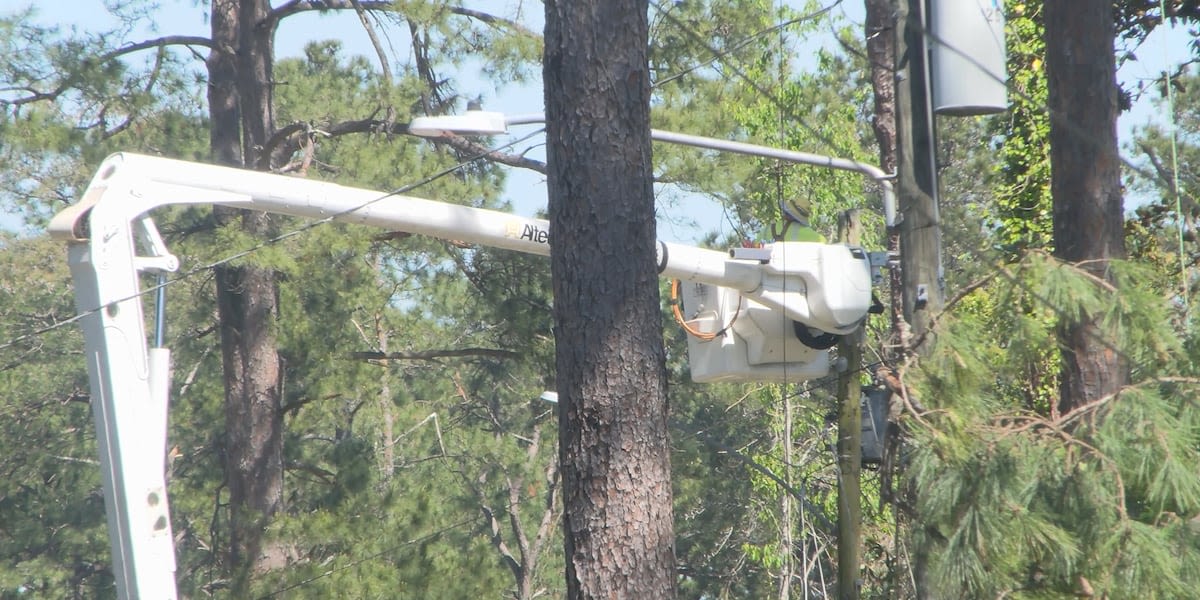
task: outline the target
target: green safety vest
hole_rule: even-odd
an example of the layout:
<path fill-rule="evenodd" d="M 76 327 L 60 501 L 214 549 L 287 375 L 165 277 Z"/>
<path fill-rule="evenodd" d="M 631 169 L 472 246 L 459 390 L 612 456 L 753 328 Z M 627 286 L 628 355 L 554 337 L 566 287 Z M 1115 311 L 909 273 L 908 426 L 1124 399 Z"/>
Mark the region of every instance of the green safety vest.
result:
<path fill-rule="evenodd" d="M 792 221 L 787 221 L 784 226 L 784 231 L 781 241 L 800 242 L 811 242 L 826 243 L 826 238 L 806 224 Z"/>

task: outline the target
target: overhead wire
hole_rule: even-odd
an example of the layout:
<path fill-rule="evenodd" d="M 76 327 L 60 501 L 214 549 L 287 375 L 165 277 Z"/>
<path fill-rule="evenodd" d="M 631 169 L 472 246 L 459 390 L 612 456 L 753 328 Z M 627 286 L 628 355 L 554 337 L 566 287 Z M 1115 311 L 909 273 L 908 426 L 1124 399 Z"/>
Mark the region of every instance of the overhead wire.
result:
<path fill-rule="evenodd" d="M 1170 191 L 1174 197 L 1174 203 L 1176 218 L 1178 251 L 1180 263 L 1180 279 L 1182 292 L 1184 323 L 1190 323 L 1191 310 L 1190 287 L 1188 268 L 1188 260 L 1184 251 L 1185 237 L 1185 220 L 1183 214 L 1179 175 L 1178 153 L 1177 140 L 1179 127 L 1176 118 L 1176 109 L 1174 99 L 1174 84 L 1169 68 L 1164 73 L 1164 83 L 1168 118 L 1170 122 L 1170 148 L 1171 174 Z M 1167 11 L 1164 0 L 1160 0 L 1160 9 L 1165 17 Z"/>
<path fill-rule="evenodd" d="M 741 48 L 750 43 L 749 39 L 723 51 L 718 50 L 709 45 L 706 41 L 676 19 L 656 3 L 652 2 L 652 6 L 662 13 L 665 19 L 670 20 L 695 39 L 707 47 L 715 55 L 706 63 L 693 66 L 685 71 L 656 82 L 656 86 L 665 84 L 680 78 L 714 61 L 721 60 L 729 53 Z M 1005 269 L 999 269 L 1000 274 L 1015 285 L 1020 287 L 1045 306 L 1057 314 L 1060 318 L 1068 316 L 1065 308 L 1057 306 L 1053 301 L 1045 297 L 1029 286 L 1028 282 L 1023 281 Z M 885 361 L 880 360 L 875 362 L 863 365 L 849 372 L 807 382 L 804 385 L 805 391 L 838 384 L 838 376 L 851 375 L 885 365 Z M 768 470 L 764 474 L 791 494 L 795 495 L 797 499 L 804 503 L 811 513 L 819 517 L 824 516 L 810 504 L 806 494 L 802 490 L 797 490 L 775 475 Z M 734 65 L 731 70 L 745 81 L 759 93 L 771 101 L 780 109 L 781 115 L 787 109 L 780 100 L 759 86 Z M 826 145 L 836 149 L 837 145 L 803 120 L 792 114 L 798 124 L 811 133 Z M 1132 364 L 1129 356 L 1113 342 L 1097 335 L 1091 330 L 1086 331 L 1096 337 L 1096 341 L 1113 351 Z M 927 31 L 922 32 L 936 43 L 940 44 L 952 52 L 959 54 L 971 62 L 975 60 L 958 49 L 946 43 L 931 32 Z M 763 473 L 763 467 L 740 453 L 734 453 L 740 460 L 747 461 L 751 467 Z M 1120 157 L 1121 161 L 1130 168 L 1145 175 L 1145 171 L 1124 157 Z M 705 435 L 703 431 L 689 432 L 702 439 L 707 443 L 719 443 Z M 763 33 L 781 29 L 787 25 L 801 20 L 794 19 L 786 23 L 781 24 L 764 31 Z M 1014 89 L 1010 86 L 1009 90 L 1027 100 L 1033 100 L 1020 90 Z M 1086 130 L 1076 124 L 1068 125 L 1076 129 L 1075 133 L 1087 135 Z M 832 5 L 815 14 L 823 14 L 838 4 L 840 0 Z M 1180 214 L 1179 198 L 1176 194 L 1176 212 Z M 1182 230 L 1180 231 L 1180 245 L 1182 253 Z M 727 447 L 721 445 L 721 451 L 730 451 Z M 276 593 L 296 588 L 292 586 Z M 976 258 L 983 258 L 981 254 L 976 254 Z M 673 309 L 678 313 L 679 309 L 676 305 Z M 673 293 L 677 290 L 673 284 L 672 289 Z M 1171 83 L 1168 79 L 1168 92 Z M 825 527 L 833 526 L 826 522 Z M 1175 168 L 1176 177 L 1179 169 Z M 797 391 L 797 395 L 805 392 Z M 320 576 L 328 576 L 331 572 Z"/>
<path fill-rule="evenodd" d="M 660 81 L 654 85 L 662 85 L 692 72 L 704 64 L 720 61 L 729 69 L 780 110 L 780 114 L 787 114 L 826 145 L 837 149 L 837 145 L 808 124 L 772 94 L 753 81 L 735 64 L 725 63 L 725 58 L 733 52 L 747 45 L 758 36 L 782 30 L 786 26 L 825 14 L 841 3 L 837 1 L 816 11 L 763 30 L 724 50 L 715 48 L 696 32 L 676 18 L 654 1 L 651 6 L 691 37 L 709 49 L 713 56 L 708 61 Z M 299 228 L 260 242 L 254 246 L 221 259 L 195 268 L 165 282 L 154 285 L 124 300 L 155 292 L 162 288 L 249 255 L 257 251 L 290 238 L 349 213 L 397 194 L 401 194 L 421 186 L 483 158 L 489 153 L 518 144 L 540 133 L 543 130 L 536 130 L 520 138 L 510 141 L 416 182 L 396 189 L 361 205 L 305 225 Z M 99 310 L 99 307 L 16 337 L 0 344 L 2 350 L 74 323 Z M 934 42 L 974 63 L 973 58 L 926 29 L 922 23 L 923 33 Z M 1049 299 L 1039 298 L 1058 314 L 1064 315 L 1066 310 L 1048 303 Z M 1030 97 L 1020 90 L 1009 86 L 1009 91 L 1031 101 Z M 1126 166 L 1145 174 L 1140 168 L 1121 157 Z M 1116 345 L 1105 340 L 1099 340 L 1111 349 L 1116 350 Z M 1026 288 L 1036 298 L 1032 289 Z M 1014 279 L 1014 284 L 1023 285 Z"/>
<path fill-rule="evenodd" d="M 382 550 L 338 566 L 327 569 L 320 573 L 257 597 L 260 600 L 266 600 L 277 597 L 290 591 L 298 589 L 335 574 L 387 555 L 394 554 L 401 549 L 435 539 L 449 532 L 475 523 L 479 520 L 479 516 L 460 521 L 419 537 L 408 540 Z"/>
<path fill-rule="evenodd" d="M 195 268 L 165 282 L 151 287 L 125 300 L 154 292 L 161 288 L 246 256 L 261 249 L 293 237 L 322 224 L 332 221 L 346 213 L 338 213 L 259 243 L 252 247 L 211 263 Z M 717 49 L 685 25 L 670 15 L 664 15 L 694 39 L 699 41 L 713 53 L 713 58 L 701 65 L 694 66 L 683 72 L 656 82 L 656 86 L 668 83 L 686 75 L 714 61 L 722 61 L 726 56 L 750 43 L 751 39 L 744 40 L 732 47 L 722 50 Z M 828 146 L 837 149 L 837 145 L 795 114 L 778 99 L 753 81 L 735 65 L 725 65 L 781 110 L 786 111 L 803 127 Z M 487 153 L 482 153 L 459 164 L 412 184 L 404 186 L 345 212 L 352 212 L 370 204 L 424 185 L 484 157 Z M 8 340 L 0 345 L 0 350 L 12 347 L 19 343 L 71 324 L 99 310 L 98 308 Z M 1015 284 L 1022 287 L 1041 302 L 1061 316 L 1065 314 L 1065 309 L 1055 306 L 1052 301 L 1039 295 L 1026 284 L 1003 270 L 1003 275 Z M 925 31 L 931 40 L 970 60 L 964 53 L 929 32 Z M 539 133 L 540 130 L 497 147 L 490 152 L 517 144 Z M 823 383 L 818 380 L 808 383 L 807 388 L 817 388 L 836 383 L 836 376 Z M 804 19 L 796 18 L 759 33 L 768 33 Z M 824 14 L 838 4 L 839 0 L 809 16 Z M 1021 91 L 1010 86 L 1009 91 L 1029 100 L 1033 100 Z M 884 364 L 880 361 L 854 370 L 858 372 Z M 1098 340 L 1114 351 L 1121 352 L 1114 344 L 1106 340 Z M 1121 157 L 1123 163 L 1142 174 L 1140 168 Z M 652 2 L 652 6 L 661 12 L 665 12 L 661 6 Z M 1179 207 L 1177 194 L 1177 211 Z"/>
<path fill-rule="evenodd" d="M 249 248 L 213 262 L 195 268 L 151 286 L 132 296 L 116 300 L 121 302 L 152 293 L 201 273 L 245 257 L 253 253 L 301 234 L 313 228 L 392 196 L 405 193 L 464 167 L 496 151 L 517 145 L 541 133 L 542 128 L 466 159 L 458 164 L 438 172 L 412 184 L 397 188 L 363 204 L 306 224 L 298 228 L 262 241 Z M 664 14 L 665 18 L 682 27 L 696 39 L 701 41 L 714 54 L 709 60 L 654 84 L 658 86 L 679 78 L 703 66 L 723 59 L 729 54 L 742 48 L 761 36 L 782 30 L 788 26 L 824 15 L 840 4 L 843 0 L 836 0 L 830 4 L 817 10 L 752 34 L 731 47 L 723 50 L 714 48 L 655 3 L 651 4 Z M 91 310 L 81 312 L 69 318 L 12 338 L 0 344 L 1 351 L 26 341 L 75 323 L 104 308 L 98 307 Z M 774 101 L 782 114 L 785 109 L 780 102 Z M 767 98 L 773 98 L 767 91 L 758 88 Z"/>
<path fill-rule="evenodd" d="M 652 83 L 651 88 L 660 87 L 664 85 L 709 65 L 726 55 L 738 51 L 763 36 L 777 31 L 781 32 L 792 25 L 815 19 L 828 13 L 841 4 L 843 0 L 836 0 L 830 4 L 809 13 L 801 15 L 751 34 L 729 47 L 721 50 L 707 47 L 714 54 L 708 60 L 700 62 L 688 68 Z M 661 14 L 670 11 L 660 6 L 653 5 Z"/>
<path fill-rule="evenodd" d="M 771 103 L 809 133 L 841 156 L 850 156 L 849 148 L 843 148 L 829 137 L 811 125 L 793 109 L 785 105 L 780 98 L 772 93 L 744 72 L 740 65 L 726 60 L 732 57 L 733 48 L 724 50 L 715 47 L 711 41 L 673 15 L 656 0 L 651 0 L 650 6 L 661 14 L 663 18 L 676 26 L 694 42 L 702 46 L 714 55 L 711 61 L 718 61 L 764 99 Z M 839 4 L 842 0 L 836 0 L 827 7 L 811 13 L 806 18 L 811 19 L 825 14 Z M 794 22 L 799 22 L 806 19 L 799 19 Z M 767 32 L 776 30 L 772 28 Z"/>
<path fill-rule="evenodd" d="M 438 172 L 412 184 L 397 188 L 363 204 L 306 224 L 298 228 L 262 241 L 249 248 L 213 262 L 195 268 L 151 286 L 132 296 L 116 300 L 121 302 L 152 293 L 196 275 L 250 255 L 260 250 L 299 235 L 311 229 L 395 195 L 402 194 L 429 183 L 436 179 L 458 170 L 496 151 L 517 145 L 541 133 L 542 128 L 466 159 L 458 164 Z M 729 54 L 742 48 L 763 35 L 778 32 L 791 25 L 816 18 L 828 13 L 840 4 L 843 0 L 836 0 L 827 6 L 754 33 L 731 47 L 722 50 L 703 43 L 714 54 L 709 60 L 654 84 L 658 86 L 674 80 L 715 61 L 719 61 Z M 26 341 L 75 323 L 104 308 L 98 307 L 91 310 L 81 312 L 69 318 L 12 338 L 0 344 L 1 351 Z M 686 27 L 657 4 L 652 3 L 655 8 L 664 13 L 664 17 L 679 26 Z M 694 31 L 684 29 L 695 38 L 703 42 Z M 776 105 L 783 115 L 784 107 L 777 100 Z M 758 88 L 766 97 L 772 98 L 768 92 Z"/>
<path fill-rule="evenodd" d="M 461 169 L 493 153 L 514 146 L 539 134 L 545 129 L 537 129 L 525 135 L 467 158 L 454 165 L 442 169 L 415 182 L 401 186 L 357 205 L 316 220 L 308 222 L 301 226 L 257 243 L 252 246 L 215 261 L 195 267 L 176 276 L 150 286 L 137 293 L 113 301 L 113 303 L 127 301 L 157 292 L 164 288 L 237 260 L 244 258 L 256 252 L 302 234 L 319 226 L 335 221 L 340 218 L 387 199 L 416 189 Z M 10 339 L 0 345 L 1 351 L 79 321 L 104 309 L 104 305 L 78 313 L 74 316 Z"/>
<path fill-rule="evenodd" d="M 836 151 L 842 151 L 833 142 L 810 125 L 799 115 L 784 105 L 780 99 L 774 96 L 742 71 L 739 65 L 725 62 L 726 55 L 713 48 L 701 35 L 665 11 L 657 2 L 650 2 L 652 6 L 680 28 L 694 40 L 708 47 L 714 54 L 716 60 L 720 60 L 732 72 L 753 88 L 761 96 L 789 114 L 798 125 L 812 133 L 817 139 Z M 982 70 L 995 80 L 1005 84 L 1008 91 L 1036 105 L 1040 104 L 1025 92 L 1017 88 L 986 69 L 974 57 L 930 31 L 924 23 L 919 23 L 914 25 L 928 39 L 950 52 L 958 55 Z M 1051 300 L 1043 297 L 1025 283 L 1015 278 L 1011 278 L 1012 283 L 1020 286 L 1062 318 L 1069 313 L 1065 308 L 1054 305 Z M 1065 123 L 1073 135 L 1082 136 L 1096 144 L 1100 141 L 1088 128 L 1076 123 Z M 1127 167 L 1145 177 L 1151 176 L 1147 171 L 1127 158 L 1118 154 L 1119 160 Z M 1110 340 L 1097 339 L 1095 340 L 1114 352 L 1119 352 L 1121 356 L 1132 364 L 1136 364 Z M 1057 118 L 1047 105 L 1041 104 L 1042 108 L 1053 118 Z M 1096 332 L 1086 329 L 1087 334 L 1097 336 Z M 1005 273 L 1006 278 L 1010 278 L 1012 273 Z M 978 259 L 982 257 L 972 251 Z"/>

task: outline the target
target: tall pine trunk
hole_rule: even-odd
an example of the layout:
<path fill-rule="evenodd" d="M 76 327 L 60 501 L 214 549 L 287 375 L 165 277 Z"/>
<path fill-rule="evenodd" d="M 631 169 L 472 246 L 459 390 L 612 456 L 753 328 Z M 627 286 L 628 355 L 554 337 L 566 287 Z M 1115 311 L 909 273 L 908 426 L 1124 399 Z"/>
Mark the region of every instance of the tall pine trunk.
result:
<path fill-rule="evenodd" d="M 1054 248 L 1057 258 L 1077 264 L 1097 277 L 1113 282 L 1107 260 L 1125 258 L 1120 171 L 1116 127 L 1118 111 L 1114 45 L 1115 27 L 1112 3 L 1105 0 L 1048 0 L 1045 4 L 1046 67 L 1051 118 L 1050 145 Z M 1064 361 L 1059 409 L 1062 413 L 1115 393 L 1128 381 L 1128 366 L 1113 345 L 1112 335 L 1100 326 L 1098 315 L 1085 315 L 1079 320 L 1062 319 L 1058 330 Z"/>
<path fill-rule="evenodd" d="M 649 123 L 648 6 L 646 0 L 547 0 L 544 70 L 556 354 L 564 508 L 564 538 L 568 598 L 672 598 L 676 589 L 664 352 L 656 262 L 656 244 Z"/>
<path fill-rule="evenodd" d="M 272 269 L 251 265 L 218 267 L 216 278 L 224 376 L 226 433 L 224 452 L 225 481 L 229 494 L 229 566 L 241 581 L 270 563 L 269 553 L 262 548 L 263 532 L 271 517 L 281 508 L 283 485 L 281 391 L 282 372 L 275 339 L 277 284 Z M 208 60 L 211 127 L 210 136 L 212 154 L 217 163 L 253 168 L 257 161 L 256 149 L 262 148 L 273 128 L 271 109 L 272 28 L 262 26 L 271 7 L 266 0 L 213 0 L 211 18 L 213 49 Z M 271 233 L 270 218 L 264 213 L 218 208 L 215 216 L 222 225 L 239 221 L 243 230 L 259 239 Z"/>

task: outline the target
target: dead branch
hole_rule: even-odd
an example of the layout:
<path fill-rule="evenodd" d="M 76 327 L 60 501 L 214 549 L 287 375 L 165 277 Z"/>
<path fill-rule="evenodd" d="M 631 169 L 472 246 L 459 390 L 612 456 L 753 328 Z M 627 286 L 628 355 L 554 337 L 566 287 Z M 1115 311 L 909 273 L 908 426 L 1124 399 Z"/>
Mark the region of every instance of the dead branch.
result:
<path fill-rule="evenodd" d="M 161 73 L 161 69 L 166 55 L 166 47 L 160 46 L 156 54 L 155 63 L 147 82 L 143 90 L 143 94 L 149 95 L 156 84 Z M 111 129 L 102 130 L 102 139 L 108 139 L 124 131 L 130 127 L 137 115 L 136 111 L 130 113 L 122 123 Z"/>
<path fill-rule="evenodd" d="M 435 361 L 442 358 L 480 357 L 510 359 L 517 358 L 519 354 L 509 350 L 472 347 L 468 348 L 441 350 L 432 350 L 412 352 L 395 352 L 363 351 L 351 353 L 351 358 L 362 360 L 420 360 Z"/>
<path fill-rule="evenodd" d="M 275 28 L 282 19 L 304 12 L 321 11 L 351 10 L 355 8 L 350 0 L 291 0 L 269 11 L 261 26 Z M 396 10 L 396 2 L 386 1 L 370 1 L 360 2 L 362 10 L 392 12 Z"/>
<path fill-rule="evenodd" d="M 292 123 L 276 131 L 265 143 L 257 167 L 261 170 L 271 168 L 272 157 L 283 156 L 290 156 L 297 151 L 305 148 L 305 139 L 307 135 L 319 135 L 330 138 L 346 135 L 364 133 L 408 134 L 408 124 L 399 124 L 383 119 L 367 118 L 358 120 L 345 121 L 319 128 L 303 122 Z M 521 155 L 496 151 L 465 138 L 455 136 L 435 139 L 435 143 L 442 143 L 466 155 L 483 158 L 504 165 L 532 170 L 542 174 L 546 174 L 546 166 L 544 162 L 527 158 Z"/>
<path fill-rule="evenodd" d="M 308 473 L 320 479 L 325 483 L 330 484 L 334 482 L 336 478 L 336 474 L 324 469 L 319 468 L 314 465 L 307 464 L 294 461 L 288 461 L 285 465 L 285 469 L 293 471 L 298 471 Z"/>
<path fill-rule="evenodd" d="M 544 162 L 518 155 L 495 151 L 483 145 L 466 138 L 454 135 L 440 138 L 430 138 L 436 143 L 444 144 L 467 156 L 478 157 L 509 166 L 528 169 L 546 175 L 546 166 Z"/>
<path fill-rule="evenodd" d="M 394 86 L 392 73 L 386 52 L 373 27 L 361 0 L 350 0 L 376 53 L 379 60 L 384 84 L 382 88 L 383 92 L 383 102 L 386 107 L 386 121 L 390 123 L 395 120 L 395 110 L 390 101 L 391 92 Z"/>

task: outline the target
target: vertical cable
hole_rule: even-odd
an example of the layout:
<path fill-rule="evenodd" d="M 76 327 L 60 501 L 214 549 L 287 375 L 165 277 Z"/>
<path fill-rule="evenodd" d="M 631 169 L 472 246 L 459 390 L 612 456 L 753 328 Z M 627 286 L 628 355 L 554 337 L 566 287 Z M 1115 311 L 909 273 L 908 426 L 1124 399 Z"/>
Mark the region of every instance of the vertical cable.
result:
<path fill-rule="evenodd" d="M 1174 197 L 1175 210 L 1177 222 L 1177 236 L 1180 265 L 1180 277 L 1183 296 L 1184 320 L 1185 324 L 1190 323 L 1190 286 L 1187 261 L 1184 250 L 1185 236 L 1185 220 L 1182 210 L 1179 186 L 1177 138 L 1178 131 L 1171 74 L 1169 68 L 1164 73 L 1164 83 L 1170 129 L 1169 139 L 1170 143 L 1171 176 L 1170 191 Z M 1160 0 L 1160 8 L 1164 21 L 1167 16 L 1165 0 Z M 1174 19 L 1169 27 L 1174 28 Z M 1164 55 L 1168 54 L 1164 47 Z"/>
<path fill-rule="evenodd" d="M 781 495 L 782 549 L 782 565 L 779 586 L 779 597 L 785 600 L 790 597 L 791 583 L 793 572 L 793 529 L 792 504 L 790 496 L 786 493 Z M 787 379 L 788 360 L 786 340 L 783 347 L 784 381 L 780 387 L 781 399 L 783 403 L 784 414 L 782 455 L 785 480 L 789 486 L 793 485 L 792 470 L 793 407 Z M 781 27 L 778 30 L 778 93 L 782 96 L 785 92 L 785 28 Z M 777 200 L 781 217 L 786 225 L 783 208 L 783 165 L 776 160 L 775 179 Z M 783 146 L 785 139 L 785 116 L 782 102 L 777 102 L 777 108 L 779 145 Z M 777 19 L 782 20 L 784 7 L 783 0 L 778 0 Z M 782 315 L 781 327 L 785 333 L 788 331 L 786 315 Z"/>

